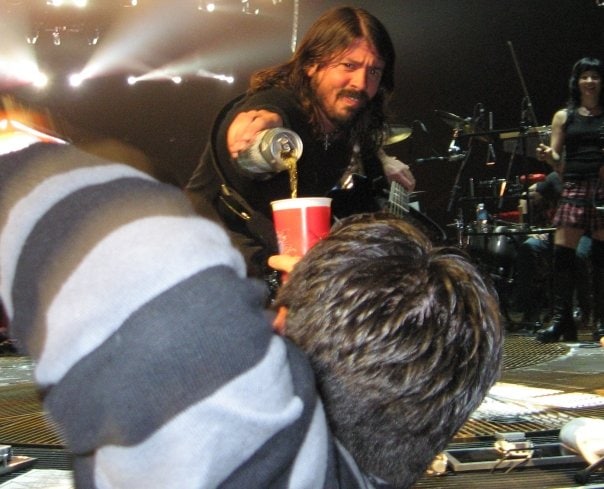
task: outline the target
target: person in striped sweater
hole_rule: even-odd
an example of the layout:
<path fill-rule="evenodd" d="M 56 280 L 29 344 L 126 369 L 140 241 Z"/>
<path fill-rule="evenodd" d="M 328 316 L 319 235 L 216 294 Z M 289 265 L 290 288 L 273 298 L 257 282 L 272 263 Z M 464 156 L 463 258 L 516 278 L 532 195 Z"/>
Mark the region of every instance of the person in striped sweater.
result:
<path fill-rule="evenodd" d="M 434 248 L 423 234 L 406 221 L 375 215 L 356 216 L 342 222 L 294 267 L 276 302 L 287 310 L 284 335 L 276 334 L 270 323 L 274 314 L 264 309 L 266 289 L 261 282 L 246 277 L 244 261 L 219 225 L 195 214 L 182 190 L 160 182 L 132 167 L 93 156 L 69 144 L 39 143 L 39 134 L 11 132 L 0 143 L 0 245 L 0 296 L 19 346 L 36 361 L 34 373 L 44 404 L 74 455 L 74 475 L 77 488 L 353 488 L 410 487 L 473 411 L 499 376 L 503 335 L 494 290 L 459 251 Z"/>

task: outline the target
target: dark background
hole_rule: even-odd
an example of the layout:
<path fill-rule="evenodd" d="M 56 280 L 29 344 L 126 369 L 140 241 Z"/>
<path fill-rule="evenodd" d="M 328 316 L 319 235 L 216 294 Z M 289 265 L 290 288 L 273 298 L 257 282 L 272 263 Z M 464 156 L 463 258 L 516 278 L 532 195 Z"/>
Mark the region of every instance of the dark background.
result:
<path fill-rule="evenodd" d="M 240 0 L 217 0 L 218 10 L 210 14 L 196 10 L 197 0 L 140 0 L 137 8 L 124 8 L 119 0 L 96 1 L 86 11 L 50 8 L 42 1 L 2 0 L 2 23 L 22 23 L 43 28 L 35 50 L 41 67 L 55 75 L 46 91 L 4 84 L 3 89 L 23 101 L 49 109 L 53 117 L 69 126 L 74 135 L 84 133 L 111 138 L 131 144 L 149 158 L 162 179 L 180 185 L 185 184 L 203 148 L 212 119 L 223 104 L 246 88 L 251 71 L 286 60 L 290 55 L 295 31 L 299 41 L 310 24 L 327 8 L 344 3 L 334 1 L 300 0 L 296 30 L 293 0 L 258 0 L 253 4 L 261 9 L 260 15 L 243 15 Z M 446 111 L 464 118 L 474 116 L 479 102 L 492 117 L 494 129 L 517 129 L 521 124 L 524 94 L 522 79 L 537 119 L 531 125 L 548 125 L 554 112 L 566 103 L 569 72 L 575 60 L 587 55 L 602 57 L 604 44 L 604 8 L 589 0 L 364 0 L 345 3 L 368 9 L 387 26 L 397 49 L 397 90 L 390 107 L 393 122 L 414 128 L 411 138 L 388 147 L 388 152 L 410 164 L 418 180 L 419 199 L 424 212 L 445 228 L 455 219 L 458 208 L 470 213 L 466 200 L 469 177 L 478 183 L 527 173 L 547 170 L 530 157 L 518 156 L 512 160 L 497 134 L 491 140 L 496 155 L 495 164 L 487 166 L 487 142 L 474 140 L 471 155 L 459 178 L 461 202 L 448 209 L 451 193 L 461 162 L 420 162 L 416 159 L 445 154 L 452 138 L 452 128 L 434 110 Z M 127 85 L 125 76 L 190 58 L 206 70 L 236 76 L 233 84 L 191 75 L 178 86 L 166 80 Z M 105 76 L 91 79 L 77 90 L 66 87 L 65 78 L 69 71 L 80 69 L 94 52 L 110 52 L 118 61 Z M 45 29 L 56 25 L 67 26 L 62 46 L 53 46 Z M 94 27 L 100 27 L 101 37 L 97 46 L 88 46 L 83 37 Z M 466 150 L 468 138 L 458 140 Z"/>

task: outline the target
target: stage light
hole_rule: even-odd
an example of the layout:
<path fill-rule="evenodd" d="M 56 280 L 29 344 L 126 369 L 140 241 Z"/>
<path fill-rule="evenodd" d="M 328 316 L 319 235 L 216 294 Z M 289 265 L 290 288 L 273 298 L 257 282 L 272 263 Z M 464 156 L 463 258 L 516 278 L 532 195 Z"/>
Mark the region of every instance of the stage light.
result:
<path fill-rule="evenodd" d="M 37 43 L 39 36 L 39 31 L 36 31 L 26 38 L 28 44 L 30 44 L 34 45 Z"/>
<path fill-rule="evenodd" d="M 88 39 L 88 45 L 92 46 L 97 45 L 98 42 L 100 38 L 100 33 L 99 29 L 95 29 L 91 36 Z"/>
<path fill-rule="evenodd" d="M 234 78 L 233 76 L 221 75 L 214 75 L 213 78 L 219 80 L 219 81 L 223 81 L 230 84 L 234 83 Z"/>
<path fill-rule="evenodd" d="M 75 73 L 71 75 L 70 75 L 68 79 L 70 87 L 76 88 L 82 85 L 84 78 L 81 73 Z"/>
<path fill-rule="evenodd" d="M 129 76 L 127 79 L 127 83 L 132 86 L 136 84 L 138 80 L 138 78 L 134 76 Z"/>
<path fill-rule="evenodd" d="M 47 5 L 55 7 L 60 7 L 68 5 L 74 7 L 80 8 L 84 8 L 88 6 L 88 0 L 71 0 L 67 1 L 63 0 L 47 0 L 46 3 Z"/>
<path fill-rule="evenodd" d="M 259 8 L 252 8 L 249 0 L 242 0 L 242 11 L 244 14 L 251 15 L 257 15 L 261 12 Z"/>
<path fill-rule="evenodd" d="M 138 0 L 128 0 L 122 5 L 125 7 L 136 7 L 138 4 Z"/>
<path fill-rule="evenodd" d="M 174 82 L 172 83 L 178 84 L 182 83 L 182 77 L 178 76 L 174 76 L 170 79 Z"/>
<path fill-rule="evenodd" d="M 198 4 L 198 10 L 203 11 L 205 11 L 210 13 L 215 11 L 216 7 L 215 3 L 213 2 L 209 2 L 204 0 L 200 0 Z"/>
<path fill-rule="evenodd" d="M 48 84 L 48 76 L 41 72 L 39 72 L 34 75 L 34 77 L 32 81 L 32 85 L 37 88 L 45 88 Z"/>

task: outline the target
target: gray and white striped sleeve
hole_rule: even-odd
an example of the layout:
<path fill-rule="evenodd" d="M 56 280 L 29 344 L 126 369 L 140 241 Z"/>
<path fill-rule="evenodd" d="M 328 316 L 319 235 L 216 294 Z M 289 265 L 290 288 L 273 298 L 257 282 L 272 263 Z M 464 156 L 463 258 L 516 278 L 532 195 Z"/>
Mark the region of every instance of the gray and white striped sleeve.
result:
<path fill-rule="evenodd" d="M 66 442 L 74 454 L 77 487 L 116 488 L 288 488 L 367 487 L 353 462 L 342 456 L 330 434 L 307 360 L 295 346 L 273 333 L 263 310 L 264 287 L 245 278 L 245 264 L 221 227 L 194 214 L 180 189 L 158 182 L 131 167 L 98 158 L 72 147 L 38 144 L 0 159 L 0 293 L 10 321 L 10 331 L 35 361 L 35 379 L 44 392 L 44 406 L 63 431 Z"/>

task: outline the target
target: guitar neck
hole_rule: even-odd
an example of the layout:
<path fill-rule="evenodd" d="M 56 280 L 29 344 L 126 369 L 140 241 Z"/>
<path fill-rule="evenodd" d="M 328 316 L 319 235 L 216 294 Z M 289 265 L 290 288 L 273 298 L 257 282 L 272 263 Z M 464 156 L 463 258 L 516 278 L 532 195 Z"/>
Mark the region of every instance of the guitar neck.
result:
<path fill-rule="evenodd" d="M 398 217 L 403 217 L 404 215 L 409 213 L 409 192 L 401 185 L 397 182 L 393 181 L 391 183 L 388 202 L 388 211 Z"/>

